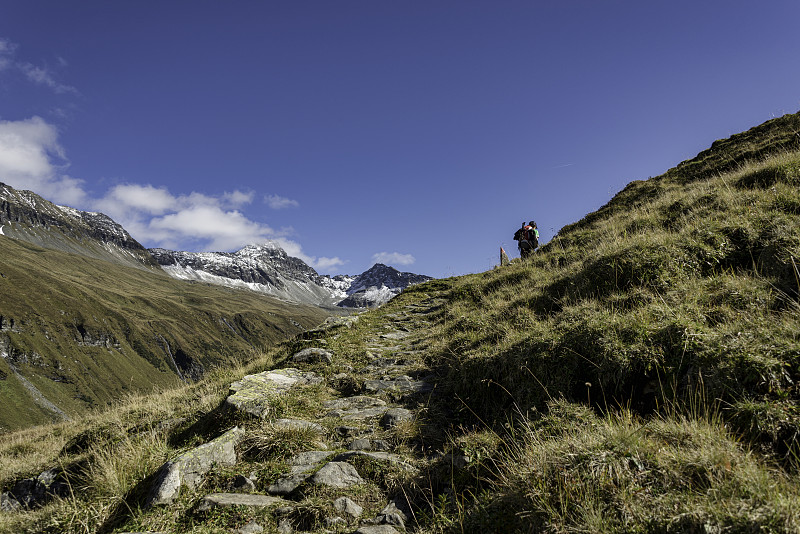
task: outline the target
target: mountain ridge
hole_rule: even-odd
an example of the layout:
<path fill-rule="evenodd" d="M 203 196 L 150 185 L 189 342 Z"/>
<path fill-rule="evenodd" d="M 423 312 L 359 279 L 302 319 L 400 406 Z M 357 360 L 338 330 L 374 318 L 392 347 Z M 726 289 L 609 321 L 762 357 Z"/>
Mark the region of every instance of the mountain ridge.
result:
<path fill-rule="evenodd" d="M 188 253 L 159 249 L 147 250 L 120 225 L 106 215 L 54 204 L 31 191 L 21 191 L 0 183 L 0 401 L 15 408 L 0 413 L 0 431 L 77 415 L 87 408 L 108 402 L 125 390 L 137 391 L 150 387 L 173 387 L 177 381 L 195 381 L 222 363 L 238 359 L 264 345 L 318 325 L 327 316 L 347 313 L 335 305 L 359 291 L 350 287 L 360 277 L 322 276 L 298 258 L 289 256 L 276 242 L 250 245 L 232 253 Z M 367 278 L 381 289 L 368 293 L 363 283 L 357 287 L 365 296 L 353 304 L 362 307 L 381 305 L 408 285 L 394 268 L 380 270 L 390 279 L 387 288 L 372 270 Z M 407 283 L 428 278 L 414 275 Z"/>
<path fill-rule="evenodd" d="M 299 258 L 289 256 L 276 241 L 248 245 L 234 252 L 198 252 L 174 251 L 161 248 L 146 249 L 119 224 L 105 214 L 78 210 L 67 206 L 56 205 L 31 191 L 18 190 L 0 182 L 0 235 L 23 240 L 48 249 L 70 252 L 146 270 L 160 270 L 179 280 L 199 281 L 229 287 L 246 289 L 291 302 L 329 307 L 339 305 L 343 307 L 374 307 L 384 303 L 410 284 L 432 279 L 426 276 L 400 272 L 387 266 L 374 272 L 375 266 L 360 275 L 320 275 Z M 379 273 L 387 278 L 381 281 Z"/>
<path fill-rule="evenodd" d="M 377 263 L 359 275 L 320 275 L 312 268 L 299 259 L 288 255 L 277 242 L 268 242 L 258 245 L 249 245 L 235 252 L 182 252 L 156 248 L 149 250 L 164 271 L 175 278 L 243 288 L 267 294 L 284 300 L 324 306 L 336 306 L 354 308 L 376 307 L 386 302 L 408 286 L 433 279 L 427 276 L 398 271 L 392 267 Z"/>
<path fill-rule="evenodd" d="M 0 182 L 0 233 L 4 236 L 19 239 L 45 248 L 70 252 L 120 264 L 148 270 L 158 269 L 158 265 L 144 247 L 137 241 L 120 225 L 102 213 L 81 211 L 70 207 L 56 205 L 31 191 L 17 190 L 6 184 Z"/>

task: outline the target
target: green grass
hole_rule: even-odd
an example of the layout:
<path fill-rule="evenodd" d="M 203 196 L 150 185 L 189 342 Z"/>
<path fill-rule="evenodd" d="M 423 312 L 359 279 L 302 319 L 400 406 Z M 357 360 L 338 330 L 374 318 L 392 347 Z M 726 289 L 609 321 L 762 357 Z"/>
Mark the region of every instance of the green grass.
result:
<path fill-rule="evenodd" d="M 548 404 L 546 417 L 523 423 L 500 461 L 494 493 L 480 496 L 462 519 L 466 531 L 475 531 L 490 525 L 489 531 L 610 532 L 701 532 L 710 531 L 749 532 L 794 532 L 800 529 L 800 511 L 797 507 L 797 488 L 785 473 L 765 463 L 732 438 L 718 418 L 676 414 L 645 418 L 638 417 L 627 410 L 617 410 L 601 418 L 585 406 L 559 400 Z"/>
<path fill-rule="evenodd" d="M 787 202 L 800 202 L 800 192 L 791 178 L 800 164 L 800 154 L 782 154 L 765 162 L 748 164 L 734 173 L 684 184 L 661 180 L 662 192 L 631 209 L 563 231 L 530 261 L 514 263 L 509 267 L 463 278 L 452 292 L 453 301 L 445 313 L 439 353 L 451 370 L 454 390 L 486 416 L 514 402 L 523 407 L 542 407 L 552 398 L 564 397 L 604 406 L 625 405 L 647 414 L 666 400 L 679 399 L 702 387 L 708 398 L 723 404 L 723 411 L 739 431 L 758 438 L 783 454 L 798 447 L 797 391 L 794 385 L 800 378 L 800 357 L 797 259 L 800 255 L 800 216 L 782 209 Z M 755 424 L 747 406 L 780 406 L 781 418 L 761 419 Z"/>
<path fill-rule="evenodd" d="M 316 307 L 291 305 L 251 292 L 175 280 L 163 274 L 118 265 L 73 254 L 44 249 L 18 240 L 0 237 L 0 315 L 10 327 L 0 334 L 0 348 L 10 356 L 0 360 L 0 400 L 11 409 L 0 411 L 0 432 L 59 419 L 50 411 L 37 405 L 10 365 L 45 397 L 71 416 L 104 406 L 125 394 L 178 386 L 182 379 L 192 381 L 219 366 L 229 366 L 245 359 L 255 351 L 320 323 L 327 314 Z"/>

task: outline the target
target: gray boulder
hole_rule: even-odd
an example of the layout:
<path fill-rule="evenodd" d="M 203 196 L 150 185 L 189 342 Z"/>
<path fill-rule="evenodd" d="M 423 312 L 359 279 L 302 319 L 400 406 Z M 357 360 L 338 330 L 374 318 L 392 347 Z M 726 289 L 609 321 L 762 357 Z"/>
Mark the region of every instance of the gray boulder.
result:
<path fill-rule="evenodd" d="M 408 521 L 408 515 L 401 509 L 397 505 L 395 501 L 390 501 L 375 519 L 381 524 L 393 525 L 405 530 L 405 522 Z"/>
<path fill-rule="evenodd" d="M 380 421 L 381 426 L 387 429 L 392 428 L 405 421 L 413 420 L 413 414 L 410 410 L 403 408 L 392 408 L 384 413 L 384 414 Z"/>
<path fill-rule="evenodd" d="M 405 375 L 394 378 L 388 379 L 381 379 L 365 380 L 364 389 L 369 393 L 377 393 L 390 392 L 402 394 L 406 394 L 425 393 L 433 390 L 433 385 L 425 381 L 416 381 L 408 376 Z"/>
<path fill-rule="evenodd" d="M 319 348 L 306 348 L 293 355 L 292 360 L 297 363 L 325 363 L 327 364 L 332 362 L 332 355 L 329 351 Z"/>
<path fill-rule="evenodd" d="M 333 454 L 331 451 L 305 451 L 294 456 L 290 461 L 292 474 L 307 472 L 313 470 L 314 468 Z"/>
<path fill-rule="evenodd" d="M 365 458 L 373 461 L 397 465 L 405 469 L 411 470 L 414 469 L 411 465 L 404 462 L 402 457 L 398 455 L 386 452 L 374 452 L 357 450 L 338 453 L 333 459 L 334 462 L 345 462 L 350 460 L 353 458 Z"/>
<path fill-rule="evenodd" d="M 349 421 L 362 420 L 380 416 L 386 411 L 386 402 L 380 399 L 366 396 L 356 396 L 332 400 L 322 404 L 326 409 L 330 410 L 326 415 L 329 417 L 337 417 Z"/>
<path fill-rule="evenodd" d="M 363 508 L 359 505 L 347 497 L 341 497 L 333 501 L 333 508 L 338 512 L 349 517 L 351 519 L 357 519 L 363 514 Z"/>
<path fill-rule="evenodd" d="M 289 495 L 306 482 L 310 475 L 301 473 L 295 473 L 280 478 L 274 483 L 268 487 L 267 492 L 274 495 Z"/>
<path fill-rule="evenodd" d="M 21 480 L 15 483 L 8 491 L 0 494 L 0 511 L 9 512 L 27 509 L 38 508 L 58 496 L 62 497 L 69 494 L 69 486 L 63 477 L 62 471 L 57 467 L 43 472 L 36 477 Z"/>
<path fill-rule="evenodd" d="M 163 505 L 171 503 L 177 496 L 182 484 L 194 490 L 201 482 L 214 465 L 234 465 L 237 460 L 235 449 L 236 444 L 243 438 L 244 431 L 238 427 L 234 427 L 223 435 L 214 440 L 182 454 L 176 458 L 165 463 L 159 470 L 156 480 L 146 500 L 146 506 Z"/>
<path fill-rule="evenodd" d="M 202 512 L 217 508 L 226 508 L 236 506 L 241 506 L 249 508 L 262 508 L 275 505 L 283 505 L 285 502 L 282 498 L 264 495 L 232 493 L 218 493 L 205 496 L 198 506 L 197 511 Z"/>
<path fill-rule="evenodd" d="M 353 466 L 345 462 L 330 462 L 325 465 L 310 478 L 311 483 L 337 488 L 348 488 L 352 486 L 364 483 L 364 481 Z"/>

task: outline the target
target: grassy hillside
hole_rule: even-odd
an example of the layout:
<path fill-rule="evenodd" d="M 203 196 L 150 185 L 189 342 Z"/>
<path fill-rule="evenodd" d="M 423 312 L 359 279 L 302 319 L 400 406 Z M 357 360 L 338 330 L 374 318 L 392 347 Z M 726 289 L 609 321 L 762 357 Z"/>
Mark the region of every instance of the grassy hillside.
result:
<path fill-rule="evenodd" d="M 647 414 L 665 403 L 679 402 L 700 394 L 727 418 L 736 431 L 785 454 L 798 446 L 800 423 L 797 383 L 800 378 L 800 329 L 798 323 L 800 280 L 800 154 L 786 151 L 761 162 L 741 162 L 736 170 L 703 179 L 685 180 L 679 169 L 694 167 L 690 161 L 651 181 L 632 183 L 600 211 L 564 229 L 530 261 L 463 279 L 454 291 L 446 322 L 446 350 L 442 350 L 464 397 L 488 414 L 512 401 L 523 407 L 542 407 L 549 399 L 564 396 L 602 406 L 626 406 Z M 498 385 L 474 391 L 476 377 Z"/>
<path fill-rule="evenodd" d="M 631 183 L 604 207 L 565 229 L 531 258 L 492 271 L 413 286 L 379 309 L 361 315 L 354 325 L 311 331 L 258 354 L 241 367 L 215 371 L 200 382 L 153 396 L 138 396 L 94 417 L 11 434 L 0 447 L 0 483 L 5 487 L 54 465 L 63 465 L 78 491 L 72 496 L 34 511 L 0 515 L 0 532 L 233 532 L 253 520 L 272 533 L 281 525 L 304 531 L 354 532 L 358 523 L 330 523 L 332 499 L 346 494 L 378 519 L 387 499 L 409 503 L 406 530 L 413 532 L 800 532 L 800 265 L 800 155 L 796 144 L 798 116 L 793 114 L 716 144 L 711 150 L 649 181 Z M 353 446 L 340 435 L 344 424 L 380 441 L 403 462 L 353 461 L 364 481 L 348 491 L 305 486 L 276 509 L 235 508 L 203 512 L 198 505 L 206 494 L 226 491 L 236 475 L 255 473 L 252 493 L 265 494 L 298 452 L 323 449 L 337 453 Z M 185 492 L 171 506 L 147 510 L 141 504 L 159 464 L 237 424 L 247 433 L 237 466 L 214 469 L 201 488 Z M 230 383 L 245 374 L 292 365 L 319 373 L 325 382 L 280 396 L 266 420 L 246 419 L 221 409 Z M 388 429 L 345 421 L 326 412 L 325 401 L 369 393 L 413 411 L 414 419 Z M 374 394 L 377 379 L 425 380 L 434 390 L 416 397 L 393 390 Z M 296 350 L 323 346 L 333 354 L 330 362 L 292 363 Z M 319 432 L 279 430 L 275 423 L 281 417 L 301 417 L 320 424 Z"/>
<path fill-rule="evenodd" d="M 176 281 L 162 273 L 115 264 L 79 255 L 40 248 L 23 241 L 0 236 L 0 353 L 0 398 L 4 407 L 0 414 L 0 432 L 86 413 L 86 409 L 102 407 L 126 392 L 147 392 L 200 378 L 206 370 L 238 361 L 254 350 L 291 336 L 324 320 L 326 313 L 312 307 L 291 305 L 250 292 L 229 290 L 220 287 Z"/>

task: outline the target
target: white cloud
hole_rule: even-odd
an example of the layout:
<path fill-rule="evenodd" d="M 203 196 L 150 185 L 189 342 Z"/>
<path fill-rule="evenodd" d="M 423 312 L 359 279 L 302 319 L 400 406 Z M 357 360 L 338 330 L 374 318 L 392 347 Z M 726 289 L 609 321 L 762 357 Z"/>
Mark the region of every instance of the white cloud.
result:
<path fill-rule="evenodd" d="M 254 196 L 254 192 L 244 192 L 235 190 L 232 192 L 228 192 L 224 193 L 223 198 L 227 205 L 229 205 L 232 207 L 238 207 L 243 205 L 252 203 Z"/>
<path fill-rule="evenodd" d="M 248 219 L 238 211 L 225 211 L 218 206 L 197 205 L 150 220 L 147 226 L 148 237 L 172 248 L 180 243 L 193 242 L 199 244 L 202 249 L 212 251 L 222 251 L 236 249 L 251 243 L 261 242 L 275 236 L 275 232 L 269 227 Z"/>
<path fill-rule="evenodd" d="M 97 207 L 112 217 L 125 215 L 132 212 L 142 212 L 154 215 L 161 215 L 176 207 L 178 200 L 163 187 L 157 188 L 151 185 L 121 184 L 112 188 L 107 192 L 105 197 L 96 203 Z"/>
<path fill-rule="evenodd" d="M 373 255 L 372 258 L 374 262 L 390 265 L 412 265 L 415 261 L 414 255 L 409 254 L 404 254 L 396 252 L 380 252 Z"/>
<path fill-rule="evenodd" d="M 0 38 L 0 72 L 10 67 L 13 63 L 13 57 L 17 48 L 17 45 L 4 38 Z"/>
<path fill-rule="evenodd" d="M 279 234 L 268 226 L 250 220 L 237 210 L 230 208 L 251 202 L 254 194 L 238 191 L 228 192 L 219 197 L 211 196 L 195 192 L 178 196 L 172 194 L 164 187 L 135 184 L 120 184 L 110 189 L 103 198 L 94 203 L 95 208 L 107 214 L 119 222 L 135 237 L 146 238 L 159 246 L 169 248 L 186 248 L 190 246 L 198 250 L 218 251 L 229 250 L 275 237 Z"/>
<path fill-rule="evenodd" d="M 325 272 L 331 270 L 332 268 L 341 266 L 345 264 L 346 262 L 338 257 L 329 258 L 325 257 L 314 258 L 310 265 L 319 271 Z"/>
<path fill-rule="evenodd" d="M 328 272 L 335 267 L 344 265 L 347 262 L 337 257 L 330 258 L 310 256 L 304 253 L 299 243 L 283 238 L 274 239 L 288 255 L 302 260 L 307 264 L 316 270 L 323 273 Z"/>
<path fill-rule="evenodd" d="M 150 246 L 197 251 L 223 251 L 234 250 L 250 244 L 276 240 L 290 256 L 298 257 L 316 269 L 323 271 L 345 264 L 340 258 L 316 257 L 305 254 L 299 244 L 286 238 L 288 230 L 275 230 L 269 226 L 249 219 L 236 208 L 252 202 L 256 193 L 236 190 L 215 196 L 194 192 L 177 196 L 164 187 L 158 187 L 148 184 L 123 183 L 108 189 L 101 198 L 91 198 L 85 190 L 83 181 L 64 174 L 68 162 L 58 140 L 57 128 L 38 117 L 21 121 L 0 121 L 0 181 L 18 189 L 29 189 L 49 200 L 77 208 L 103 212 L 122 225 L 135 238 Z"/>
<path fill-rule="evenodd" d="M 292 207 L 299 207 L 299 203 L 298 201 L 279 196 L 280 195 L 269 195 L 264 198 L 265 203 L 271 208 L 276 210 L 281 209 Z"/>
<path fill-rule="evenodd" d="M 83 181 L 61 173 L 68 165 L 62 148 L 58 142 L 58 133 L 56 127 L 36 116 L 29 119 L 18 121 L 0 121 L 0 181 L 19 189 L 29 189 L 55 202 L 78 204 L 86 197 L 82 187 Z"/>
<path fill-rule="evenodd" d="M 58 94 L 67 93 L 78 94 L 77 89 L 71 86 L 63 84 L 55 80 L 53 74 L 45 68 L 35 66 L 29 63 L 20 63 L 19 67 L 28 79 L 36 84 L 48 87 Z"/>

